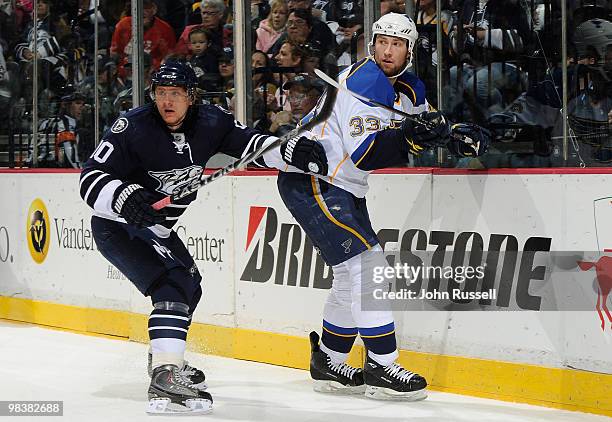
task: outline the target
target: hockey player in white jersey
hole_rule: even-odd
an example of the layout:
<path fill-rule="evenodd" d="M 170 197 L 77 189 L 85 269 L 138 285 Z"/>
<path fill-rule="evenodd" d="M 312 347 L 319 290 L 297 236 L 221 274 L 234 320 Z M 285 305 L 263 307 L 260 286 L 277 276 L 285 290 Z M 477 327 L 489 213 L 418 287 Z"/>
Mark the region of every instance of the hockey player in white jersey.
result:
<path fill-rule="evenodd" d="M 410 114 L 418 115 L 421 123 L 357 99 L 345 90 L 339 90 L 333 112 L 328 120 L 312 129 L 308 134 L 324 146 L 329 162 L 329 171 L 325 177 L 294 173 L 280 173 L 278 179 L 279 191 L 284 202 L 328 264 L 333 267 L 334 281 L 324 308 L 321 342 L 317 333 L 311 333 L 312 349 L 310 371 L 317 391 L 328 392 L 365 393 L 369 398 L 412 400 L 424 398 L 427 382 L 423 377 L 404 368 L 396 362 L 398 355 L 393 315 L 386 303 L 382 310 L 364 310 L 362 299 L 372 295 L 375 285 L 371 276 L 373 267 L 387 265 L 378 240 L 370 222 L 365 198 L 369 172 L 375 169 L 405 165 L 409 154 L 417 155 L 430 148 L 445 146 L 460 156 L 478 156 L 485 152 L 490 139 L 487 130 L 471 124 L 451 125 L 441 113 L 432 109 L 426 100 L 424 84 L 415 76 L 407 71 L 411 64 L 413 47 L 418 35 L 414 22 L 404 14 L 388 13 L 373 24 L 373 36 L 369 46 L 370 56 L 343 71 L 338 78 L 340 85 L 362 96 Z M 358 333 L 365 344 L 367 355 L 364 369 L 349 366 L 345 362 Z"/>

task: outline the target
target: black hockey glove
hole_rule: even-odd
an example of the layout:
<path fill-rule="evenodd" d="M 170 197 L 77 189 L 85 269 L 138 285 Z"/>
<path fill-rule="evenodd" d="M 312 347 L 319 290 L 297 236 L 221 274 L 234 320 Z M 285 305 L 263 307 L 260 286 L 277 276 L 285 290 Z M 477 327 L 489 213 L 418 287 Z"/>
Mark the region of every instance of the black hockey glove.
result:
<path fill-rule="evenodd" d="M 280 147 L 280 151 L 284 161 L 288 164 L 293 166 L 307 173 L 309 172 L 320 175 L 327 175 L 328 169 L 328 163 L 325 151 L 321 144 L 306 137 L 301 136 L 296 138 L 291 139 Z"/>
<path fill-rule="evenodd" d="M 448 149 L 452 152 L 462 157 L 476 157 L 485 154 L 491 141 L 491 134 L 487 129 L 475 124 L 469 123 L 458 123 L 452 125 L 451 141 L 448 145 Z"/>
<path fill-rule="evenodd" d="M 125 219 L 127 223 L 138 228 L 144 228 L 163 223 L 166 219 L 167 214 L 165 210 L 156 211 L 150 206 L 155 200 L 152 194 L 146 191 L 141 185 L 128 183 L 124 183 L 116 189 L 112 203 L 112 209 Z"/>
<path fill-rule="evenodd" d="M 440 111 L 424 112 L 418 116 L 420 120 L 427 123 L 428 125 L 408 119 L 404 119 L 401 125 L 402 132 L 408 144 L 409 152 L 417 156 L 424 151 L 435 147 L 446 146 L 450 139 L 450 134 L 451 130 L 448 121 Z"/>

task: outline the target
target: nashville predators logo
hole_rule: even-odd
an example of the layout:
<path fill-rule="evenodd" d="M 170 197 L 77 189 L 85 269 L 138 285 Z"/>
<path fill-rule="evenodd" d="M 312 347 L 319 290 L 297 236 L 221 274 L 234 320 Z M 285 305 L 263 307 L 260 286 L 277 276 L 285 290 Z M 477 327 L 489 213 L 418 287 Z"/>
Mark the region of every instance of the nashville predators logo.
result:
<path fill-rule="evenodd" d="M 43 201 L 37 198 L 31 204 L 28 212 L 26 224 L 28 248 L 33 259 L 37 263 L 42 263 L 45 259 L 48 252 L 50 241 L 49 218 L 48 212 Z"/>

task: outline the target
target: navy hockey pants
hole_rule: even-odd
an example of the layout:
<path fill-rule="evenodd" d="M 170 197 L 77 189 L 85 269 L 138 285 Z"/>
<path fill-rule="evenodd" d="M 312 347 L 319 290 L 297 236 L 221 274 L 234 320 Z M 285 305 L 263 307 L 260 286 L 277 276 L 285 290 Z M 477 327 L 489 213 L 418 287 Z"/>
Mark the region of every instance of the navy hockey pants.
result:
<path fill-rule="evenodd" d="M 168 238 L 157 237 L 149 229 L 138 229 L 126 224 L 92 216 L 91 225 L 94 239 L 99 250 L 104 257 L 117 268 L 146 296 L 152 296 L 152 301 L 174 301 L 184 303 L 190 306 L 190 314 L 194 310 L 202 294 L 200 283 L 202 279 L 196 265 L 185 246 L 173 230 Z"/>
<path fill-rule="evenodd" d="M 379 243 L 370 221 L 365 198 L 358 198 L 346 191 L 308 174 L 279 172 L 277 182 L 280 194 L 286 206 L 319 251 L 327 264 L 333 266 L 341 263 L 371 248 Z"/>

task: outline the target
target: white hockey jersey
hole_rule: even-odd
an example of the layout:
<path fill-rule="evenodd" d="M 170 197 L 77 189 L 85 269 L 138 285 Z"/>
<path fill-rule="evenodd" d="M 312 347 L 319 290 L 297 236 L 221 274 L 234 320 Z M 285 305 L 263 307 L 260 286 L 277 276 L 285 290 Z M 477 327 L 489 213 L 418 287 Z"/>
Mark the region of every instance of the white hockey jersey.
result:
<path fill-rule="evenodd" d="M 322 178 L 328 182 L 349 192 L 358 197 L 364 197 L 368 189 L 367 180 L 369 173 L 357 167 L 376 141 L 377 132 L 389 127 L 397 127 L 402 120 L 402 116 L 364 102 L 352 96 L 345 91 L 339 89 L 332 113 L 328 119 L 304 134 L 312 139 L 317 139 L 324 147 L 327 155 L 329 166 L 328 176 Z M 340 84 L 365 97 L 385 104 L 412 114 L 417 114 L 429 110 L 429 105 L 425 97 L 425 88 L 423 82 L 414 75 L 406 72 L 400 76 L 393 86 L 370 56 L 341 72 L 338 78 Z M 313 117 L 313 111 L 303 118 L 302 123 Z"/>

